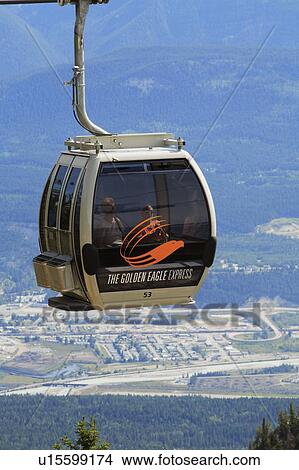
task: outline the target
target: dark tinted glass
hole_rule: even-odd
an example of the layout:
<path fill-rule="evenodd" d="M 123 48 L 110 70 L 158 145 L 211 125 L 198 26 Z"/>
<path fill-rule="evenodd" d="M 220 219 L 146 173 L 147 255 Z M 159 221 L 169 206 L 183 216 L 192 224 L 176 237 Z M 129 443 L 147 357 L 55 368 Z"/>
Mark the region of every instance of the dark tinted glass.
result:
<path fill-rule="evenodd" d="M 201 240 L 207 240 L 210 236 L 210 219 L 206 199 L 201 186 L 193 170 L 188 169 L 181 172 L 166 172 L 165 176 L 169 203 L 168 207 L 170 224 L 169 231 L 172 238 L 178 238 L 183 239 L 185 243 L 198 242 Z"/>
<path fill-rule="evenodd" d="M 133 162 L 129 163 L 110 163 L 103 165 L 101 171 L 103 174 L 114 173 L 124 173 L 128 172 L 132 173 L 139 172 L 144 172 L 145 170 L 145 166 L 143 162 Z"/>
<path fill-rule="evenodd" d="M 85 284 L 83 270 L 81 255 L 80 242 L 80 217 L 81 203 L 83 186 L 84 176 L 82 176 L 81 180 L 77 194 L 77 198 L 75 203 L 74 230 L 74 239 L 75 257 L 78 270 L 83 288 L 85 288 Z"/>
<path fill-rule="evenodd" d="M 55 229 L 51 229 L 47 228 L 45 229 L 47 240 L 48 250 L 52 252 L 58 253 L 57 238 L 57 230 Z"/>
<path fill-rule="evenodd" d="M 66 174 L 68 167 L 66 166 L 59 166 L 53 185 L 50 199 L 48 217 L 48 226 L 51 227 L 56 227 L 57 221 L 57 212 L 59 201 L 60 194 L 64 178 Z"/>
<path fill-rule="evenodd" d="M 141 217 L 141 209 L 148 204 L 157 207 L 155 181 L 146 172 L 137 174 L 128 172 L 127 174 L 101 174 L 97 185 L 94 203 L 94 221 L 93 225 L 94 243 L 98 246 L 108 246 L 117 241 L 121 241 L 123 234 L 131 229 Z M 111 216 L 112 214 L 112 226 L 110 226 Z"/>
<path fill-rule="evenodd" d="M 126 235 L 138 224 L 143 224 L 146 219 L 154 219 L 156 225 L 148 227 L 146 232 L 137 237 L 138 246 L 146 244 L 160 244 L 169 240 L 180 240 L 184 242 L 186 248 L 177 253 L 179 257 L 196 257 L 196 244 L 206 240 L 210 237 L 210 222 L 207 202 L 200 182 L 186 160 L 170 161 L 147 162 L 146 167 L 146 172 L 135 174 L 136 163 L 126 163 L 126 173 L 105 173 L 105 164 L 103 164 L 98 178 L 94 203 L 93 230 L 93 242 L 99 249 L 120 246 Z M 132 164 L 132 172 L 129 171 Z"/>
<path fill-rule="evenodd" d="M 81 169 L 79 168 L 73 168 L 71 171 L 65 190 L 62 201 L 61 209 L 61 213 L 60 228 L 63 230 L 69 230 L 70 220 L 70 214 L 73 196 L 76 185 Z"/>
<path fill-rule="evenodd" d="M 185 169 L 189 167 L 188 161 L 184 160 L 166 160 L 162 161 L 158 161 L 152 162 L 148 164 L 149 168 L 151 171 L 172 170 L 180 170 Z"/>
<path fill-rule="evenodd" d="M 103 164 L 98 177 L 94 201 L 93 218 L 93 245 L 99 249 L 99 264 L 96 272 L 100 291 L 104 292 L 151 289 L 155 288 L 189 286 L 197 284 L 204 270 L 203 258 L 206 243 L 210 236 L 210 219 L 207 201 L 200 182 L 187 160 L 177 160 L 149 161 L 144 164 L 144 171 L 136 172 L 136 163 L 128 162 L 124 164 L 125 172 L 111 170 L 111 164 L 109 164 L 109 172 L 104 171 L 107 164 Z"/>
<path fill-rule="evenodd" d="M 47 217 L 46 214 L 46 203 L 50 184 L 52 173 L 51 173 L 47 181 L 42 197 L 40 209 L 39 225 L 40 233 L 40 247 L 42 252 L 47 250 L 46 249 L 45 230 L 46 221 Z"/>

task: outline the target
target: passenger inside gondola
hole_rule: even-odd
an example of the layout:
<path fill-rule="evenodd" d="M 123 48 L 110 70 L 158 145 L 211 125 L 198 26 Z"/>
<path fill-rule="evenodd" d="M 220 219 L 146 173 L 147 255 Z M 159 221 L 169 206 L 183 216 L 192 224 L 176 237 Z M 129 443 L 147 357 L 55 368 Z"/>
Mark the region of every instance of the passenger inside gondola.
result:
<path fill-rule="evenodd" d="M 124 226 L 122 222 L 119 217 L 115 214 L 116 206 L 114 199 L 111 197 L 105 197 L 101 203 L 96 209 L 94 220 L 94 239 L 95 245 L 99 248 L 111 247 L 116 246 L 120 246 L 124 235 Z"/>
<path fill-rule="evenodd" d="M 168 239 L 168 235 L 165 229 L 165 223 L 157 218 L 155 218 L 154 211 L 153 207 L 149 204 L 143 208 L 141 215 L 143 221 L 148 221 L 147 225 L 143 229 L 139 236 L 144 240 L 144 243 L 165 243 Z"/>

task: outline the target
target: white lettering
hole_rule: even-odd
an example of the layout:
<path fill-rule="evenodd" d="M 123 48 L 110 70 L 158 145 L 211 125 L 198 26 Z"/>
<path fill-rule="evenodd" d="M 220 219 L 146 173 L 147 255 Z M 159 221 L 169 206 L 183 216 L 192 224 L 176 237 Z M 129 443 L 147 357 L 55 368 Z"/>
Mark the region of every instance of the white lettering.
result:
<path fill-rule="evenodd" d="M 148 282 L 159 281 L 166 281 L 167 271 L 161 271 L 157 270 L 159 271 L 152 271 L 148 272 L 147 280 Z"/>
<path fill-rule="evenodd" d="M 107 280 L 108 285 L 114 284 L 118 284 L 119 280 L 119 275 L 120 277 L 119 273 L 117 274 L 109 274 L 108 277 L 108 282 Z"/>
<path fill-rule="evenodd" d="M 138 283 L 145 282 L 146 278 L 146 272 L 132 272 L 130 273 L 123 273 L 121 276 L 120 282 L 123 284 Z"/>
<path fill-rule="evenodd" d="M 192 268 L 190 269 L 177 269 L 169 271 L 168 280 L 189 280 L 192 278 L 193 274 L 193 270 Z"/>

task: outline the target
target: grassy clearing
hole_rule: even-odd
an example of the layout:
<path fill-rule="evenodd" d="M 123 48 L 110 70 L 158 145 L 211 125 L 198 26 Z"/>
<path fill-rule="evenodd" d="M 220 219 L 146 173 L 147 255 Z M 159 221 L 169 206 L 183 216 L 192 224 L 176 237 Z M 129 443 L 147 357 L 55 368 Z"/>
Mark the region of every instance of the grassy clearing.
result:
<path fill-rule="evenodd" d="M 242 342 L 232 341 L 233 345 L 240 350 L 244 351 L 248 351 L 248 352 L 253 354 L 276 353 L 299 352 L 299 338 L 288 338 L 284 337 L 274 341 L 254 342 L 246 341 Z"/>
<path fill-rule="evenodd" d="M 85 347 L 81 345 L 77 345 L 69 344 L 66 345 L 61 343 L 55 343 L 41 342 L 41 345 L 47 348 L 52 350 L 56 354 L 59 359 L 63 359 L 67 357 L 70 353 L 75 352 L 84 351 Z"/>
<path fill-rule="evenodd" d="M 288 328 L 294 326 L 299 326 L 299 312 L 283 312 L 285 313 L 280 313 L 272 316 L 272 319 L 276 325 L 280 328 Z"/>
<path fill-rule="evenodd" d="M 17 375 L 2 373 L 1 371 L 0 376 L 0 384 L 4 385 L 16 385 L 20 384 L 29 385 L 35 383 L 41 383 L 45 380 L 22 375 Z"/>

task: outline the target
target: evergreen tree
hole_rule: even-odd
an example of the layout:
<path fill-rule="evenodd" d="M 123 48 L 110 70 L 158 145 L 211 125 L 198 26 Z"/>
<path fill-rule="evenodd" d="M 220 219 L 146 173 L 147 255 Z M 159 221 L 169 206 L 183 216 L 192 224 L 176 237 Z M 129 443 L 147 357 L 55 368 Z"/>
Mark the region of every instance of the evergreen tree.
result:
<path fill-rule="evenodd" d="M 254 441 L 250 445 L 250 449 L 260 450 L 263 449 L 267 449 L 271 448 L 271 436 L 273 431 L 272 428 L 271 424 L 266 421 L 263 417 L 262 425 L 258 427 L 256 431 L 256 435 Z"/>
<path fill-rule="evenodd" d="M 99 437 L 99 433 L 96 426 L 96 422 L 94 418 L 91 418 L 89 423 L 86 422 L 84 417 L 76 424 L 76 431 L 77 439 L 74 443 L 68 436 L 63 436 L 58 443 L 54 444 L 53 448 L 57 450 L 65 449 L 78 450 L 106 450 L 110 448 L 110 444 L 104 441 Z"/>
<path fill-rule="evenodd" d="M 296 411 L 292 403 L 288 412 L 283 411 L 279 413 L 277 426 L 273 429 L 270 423 L 263 419 L 262 425 L 257 428 L 255 438 L 250 444 L 249 448 L 253 450 L 299 450 L 299 409 Z"/>

